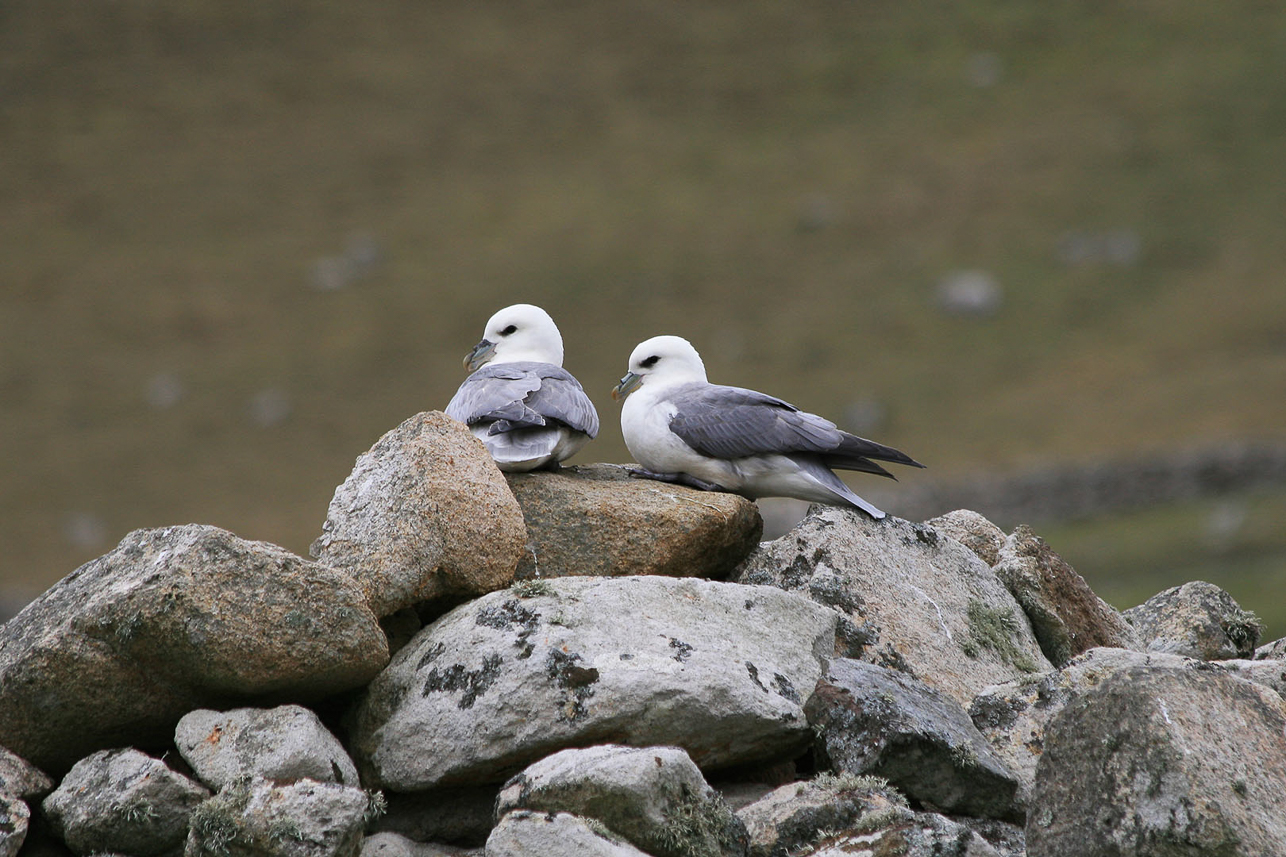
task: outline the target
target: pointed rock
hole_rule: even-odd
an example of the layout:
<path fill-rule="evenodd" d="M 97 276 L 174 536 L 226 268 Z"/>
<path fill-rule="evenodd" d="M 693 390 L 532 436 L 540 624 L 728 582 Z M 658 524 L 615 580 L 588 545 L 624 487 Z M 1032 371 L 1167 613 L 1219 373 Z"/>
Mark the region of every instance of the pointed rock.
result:
<path fill-rule="evenodd" d="M 54 788 L 54 781 L 46 774 L 17 755 L 0 746 L 0 794 L 7 794 L 20 798 L 42 797 Z"/>
<path fill-rule="evenodd" d="M 990 566 L 994 566 L 998 562 L 1000 550 L 1007 538 L 1003 530 L 979 513 L 965 509 L 953 511 L 929 520 L 924 524 L 937 530 L 942 534 L 959 542 L 969 549 Z"/>
<path fill-rule="evenodd" d="M 767 584 L 803 593 L 845 616 L 839 630 L 848 656 L 903 671 L 940 689 L 965 707 L 983 687 L 1050 669 L 1018 604 L 988 566 L 969 549 L 931 528 L 890 517 L 876 522 L 848 509 L 814 506 L 802 523 L 780 539 L 760 546 L 737 571 L 734 578 L 742 583 Z"/>
<path fill-rule="evenodd" d="M 1062 666 L 1078 654 L 1096 647 L 1136 649 L 1142 647 L 1137 634 L 1119 613 L 1095 594 L 1083 578 L 1026 525 L 1020 525 L 1002 546 L 994 570 L 1023 608 L 1045 655 L 1054 666 Z"/>
<path fill-rule="evenodd" d="M 361 586 L 373 611 L 381 617 L 421 602 L 472 597 L 508 586 L 525 551 L 526 533 L 519 506 L 483 444 L 463 425 L 438 411 L 419 413 L 382 437 L 371 449 L 359 457 L 350 476 L 334 492 L 322 533 L 309 550 L 313 557 L 350 575 Z"/>

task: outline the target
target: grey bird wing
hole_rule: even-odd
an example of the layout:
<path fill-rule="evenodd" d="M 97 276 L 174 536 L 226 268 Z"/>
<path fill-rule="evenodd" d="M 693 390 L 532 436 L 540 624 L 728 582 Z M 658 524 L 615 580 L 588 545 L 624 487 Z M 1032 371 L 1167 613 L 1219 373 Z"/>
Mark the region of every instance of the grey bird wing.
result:
<path fill-rule="evenodd" d="M 892 477 L 890 473 L 870 459 L 874 458 L 919 466 L 917 462 L 895 449 L 842 432 L 832 421 L 803 411 L 783 400 L 744 388 L 704 384 L 691 384 L 676 389 L 669 399 L 677 410 L 670 423 L 670 430 L 700 454 L 720 459 L 733 459 L 765 454 L 816 455 L 829 467 L 862 471 Z"/>
<path fill-rule="evenodd" d="M 551 418 L 591 437 L 596 436 L 599 426 L 597 413 L 578 381 L 561 367 L 537 362 L 519 362 L 485 366 L 471 374 L 462 384 L 446 408 L 447 415 L 467 424 L 504 421 L 508 428 L 543 426 Z"/>

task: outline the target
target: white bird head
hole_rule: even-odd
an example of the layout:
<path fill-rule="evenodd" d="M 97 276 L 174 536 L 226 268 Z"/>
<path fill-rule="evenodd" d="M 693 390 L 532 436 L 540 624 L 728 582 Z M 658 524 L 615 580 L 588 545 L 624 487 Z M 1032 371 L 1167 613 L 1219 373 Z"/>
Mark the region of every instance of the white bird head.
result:
<path fill-rule="evenodd" d="M 651 338 L 639 344 L 631 354 L 627 373 L 612 391 L 613 398 L 623 400 L 644 384 L 668 385 L 693 382 L 705 382 L 707 377 L 705 368 L 700 356 L 690 342 L 678 336 L 664 335 Z"/>
<path fill-rule="evenodd" d="M 528 304 L 515 304 L 496 312 L 488 321 L 484 329 L 484 337 L 465 357 L 464 366 L 473 372 L 486 364 L 531 361 L 562 365 L 564 353 L 561 335 L 553 319 L 541 308 Z"/>

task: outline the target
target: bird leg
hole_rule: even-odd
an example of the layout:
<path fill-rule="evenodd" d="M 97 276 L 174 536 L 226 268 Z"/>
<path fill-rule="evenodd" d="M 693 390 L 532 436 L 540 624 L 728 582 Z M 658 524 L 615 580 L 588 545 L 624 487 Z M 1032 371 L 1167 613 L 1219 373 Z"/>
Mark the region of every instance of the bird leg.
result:
<path fill-rule="evenodd" d="M 638 478 L 645 478 L 674 484 L 678 484 L 704 491 L 713 491 L 726 492 L 725 488 L 715 483 L 702 480 L 683 472 L 673 473 L 658 473 L 639 467 L 626 470 L 630 476 Z"/>

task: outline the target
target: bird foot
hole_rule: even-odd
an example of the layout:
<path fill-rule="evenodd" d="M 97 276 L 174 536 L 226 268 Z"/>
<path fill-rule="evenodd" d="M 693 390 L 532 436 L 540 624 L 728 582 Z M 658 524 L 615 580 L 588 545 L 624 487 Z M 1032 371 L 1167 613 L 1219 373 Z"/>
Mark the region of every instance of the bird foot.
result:
<path fill-rule="evenodd" d="M 682 485 L 704 491 L 717 491 L 722 492 L 727 491 L 722 486 L 692 476 L 686 473 L 660 473 L 651 471 L 644 468 L 630 468 L 626 471 L 631 477 L 648 479 Z"/>

